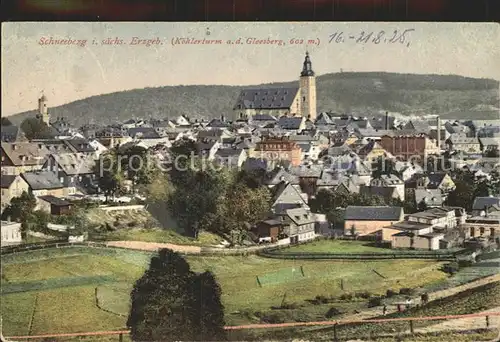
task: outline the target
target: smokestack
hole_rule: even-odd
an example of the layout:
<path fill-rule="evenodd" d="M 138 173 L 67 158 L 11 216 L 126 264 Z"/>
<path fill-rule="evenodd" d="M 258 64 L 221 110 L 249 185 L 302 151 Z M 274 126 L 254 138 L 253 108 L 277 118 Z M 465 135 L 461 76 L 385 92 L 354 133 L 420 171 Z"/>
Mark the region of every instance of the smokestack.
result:
<path fill-rule="evenodd" d="M 388 111 L 386 111 L 385 118 L 385 130 L 388 130 L 388 124 L 389 126 L 388 120 L 389 122 L 388 117 Z"/>
<path fill-rule="evenodd" d="M 441 120 L 439 114 L 437 117 L 437 145 L 440 150 L 441 148 Z"/>

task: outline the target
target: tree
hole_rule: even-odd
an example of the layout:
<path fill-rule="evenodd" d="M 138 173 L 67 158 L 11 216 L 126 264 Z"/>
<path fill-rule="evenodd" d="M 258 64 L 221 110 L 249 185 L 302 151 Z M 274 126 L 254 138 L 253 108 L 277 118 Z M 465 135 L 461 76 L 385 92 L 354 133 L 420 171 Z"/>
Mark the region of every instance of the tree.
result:
<path fill-rule="evenodd" d="M 6 117 L 1 117 L 1 126 L 11 126 L 13 125 L 11 121 Z"/>
<path fill-rule="evenodd" d="M 424 199 L 422 199 L 417 205 L 417 211 L 420 212 L 424 211 L 428 209 L 428 206 Z"/>
<path fill-rule="evenodd" d="M 36 200 L 33 194 L 24 191 L 21 196 L 12 198 L 9 205 L 2 214 L 2 219 L 7 220 L 9 219 L 17 222 L 21 222 L 21 227 L 23 238 L 25 238 L 29 229 L 29 223 L 28 221 L 34 210 L 36 206 Z"/>
<path fill-rule="evenodd" d="M 192 308 L 190 312 L 192 316 L 191 320 L 198 329 L 195 340 L 200 341 L 221 341 L 226 340 L 226 333 L 224 329 L 225 322 L 224 319 L 224 308 L 221 301 L 221 289 L 214 276 L 211 272 L 207 271 L 194 277 L 191 287 L 191 302 L 188 306 Z"/>
<path fill-rule="evenodd" d="M 23 132 L 28 140 L 37 139 L 49 139 L 54 137 L 51 131 L 50 127 L 40 120 L 36 118 L 27 118 L 21 123 L 20 127 Z"/>
<path fill-rule="evenodd" d="M 98 176 L 98 181 L 99 187 L 104 193 L 106 197 L 106 201 L 117 193 L 121 189 L 124 177 L 122 173 L 121 166 L 118 161 L 118 156 L 116 150 L 110 150 L 109 152 L 102 156 L 98 163 L 96 163 L 94 167 L 94 171 Z"/>
<path fill-rule="evenodd" d="M 10 220 L 18 222 L 24 222 L 34 210 L 36 206 L 36 200 L 33 194 L 24 191 L 21 196 L 12 198 L 9 205 L 2 214 L 2 219 L 4 220 L 10 218 Z"/>
<path fill-rule="evenodd" d="M 188 263 L 179 254 L 168 249 L 161 249 L 159 254 L 151 259 L 150 267 L 141 278 L 137 280 L 131 293 L 131 310 L 128 317 L 127 324 L 131 331 L 131 336 L 134 341 L 177 341 L 181 340 L 198 341 L 209 340 L 213 338 L 223 339 L 223 309 L 220 298 L 220 288 L 211 274 L 198 275 L 191 271 Z M 198 312 L 201 308 L 202 312 Z"/>
<path fill-rule="evenodd" d="M 227 189 L 227 193 L 224 200 L 219 202 L 217 213 L 217 219 L 212 224 L 222 229 L 224 233 L 230 233 L 233 239 L 232 243 L 241 244 L 242 240 L 250 226 L 267 217 L 271 208 L 271 198 L 269 190 L 265 187 L 251 188 L 244 184 L 240 183 L 236 183 Z"/>
<path fill-rule="evenodd" d="M 475 186 L 473 181 L 468 181 L 465 179 L 459 179 L 461 178 L 455 180 L 456 189 L 449 194 L 447 200 L 447 205 L 451 206 L 464 207 L 469 213 L 472 209 L 472 205 L 474 200 Z"/>

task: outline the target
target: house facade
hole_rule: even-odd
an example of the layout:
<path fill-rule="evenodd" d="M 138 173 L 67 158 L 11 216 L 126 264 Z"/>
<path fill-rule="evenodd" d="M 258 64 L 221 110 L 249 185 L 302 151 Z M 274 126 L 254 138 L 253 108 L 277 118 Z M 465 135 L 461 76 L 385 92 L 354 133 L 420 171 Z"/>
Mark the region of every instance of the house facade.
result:
<path fill-rule="evenodd" d="M 21 223 L 5 221 L 1 221 L 0 228 L 1 246 L 17 245 L 22 243 Z"/>
<path fill-rule="evenodd" d="M 297 166 L 300 165 L 302 156 L 302 151 L 296 142 L 291 141 L 286 137 L 281 137 L 277 138 L 266 138 L 261 141 L 257 143 L 252 158 L 265 159 L 278 162 L 283 161 L 287 161 L 291 163 L 291 165 Z"/>
<path fill-rule="evenodd" d="M 344 230 L 344 234 L 349 235 L 356 234 L 362 236 L 374 234 L 383 228 L 394 223 L 399 222 L 404 220 L 404 213 L 403 208 L 399 207 L 377 206 L 348 206 L 345 211 Z"/>
<path fill-rule="evenodd" d="M 20 197 L 23 192 L 29 192 L 29 186 L 23 178 L 19 175 L 1 175 L 1 212 L 11 203 L 12 198 L 16 197 Z"/>
<path fill-rule="evenodd" d="M 286 209 L 286 217 L 285 221 L 289 223 L 289 226 L 285 230 L 285 234 L 289 236 L 291 244 L 297 243 L 314 239 L 316 235 L 315 232 L 315 215 L 310 212 L 310 210 L 304 208 Z"/>

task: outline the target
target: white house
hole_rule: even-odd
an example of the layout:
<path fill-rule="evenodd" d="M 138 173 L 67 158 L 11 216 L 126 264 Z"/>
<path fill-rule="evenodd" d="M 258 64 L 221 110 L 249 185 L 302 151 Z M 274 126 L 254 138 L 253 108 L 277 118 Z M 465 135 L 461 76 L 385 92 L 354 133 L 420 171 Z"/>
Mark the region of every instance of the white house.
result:
<path fill-rule="evenodd" d="M 1 221 L 0 227 L 1 237 L 1 246 L 16 245 L 22 243 L 21 227 L 21 223 L 6 221 Z"/>

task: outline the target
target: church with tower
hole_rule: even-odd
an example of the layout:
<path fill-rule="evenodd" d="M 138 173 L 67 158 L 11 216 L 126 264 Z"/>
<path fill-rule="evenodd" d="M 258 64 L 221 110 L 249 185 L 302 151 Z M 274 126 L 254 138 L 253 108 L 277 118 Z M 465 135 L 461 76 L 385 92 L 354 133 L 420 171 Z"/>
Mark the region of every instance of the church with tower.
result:
<path fill-rule="evenodd" d="M 312 63 L 308 52 L 306 52 L 302 70 L 300 74 L 299 83 L 298 87 L 283 87 L 253 88 L 243 89 L 240 94 L 233 109 L 234 116 L 234 120 L 247 120 L 256 115 L 271 115 L 276 117 L 287 116 L 301 116 L 314 122 L 317 114 L 316 103 L 316 81 L 315 74 L 312 68 Z"/>

